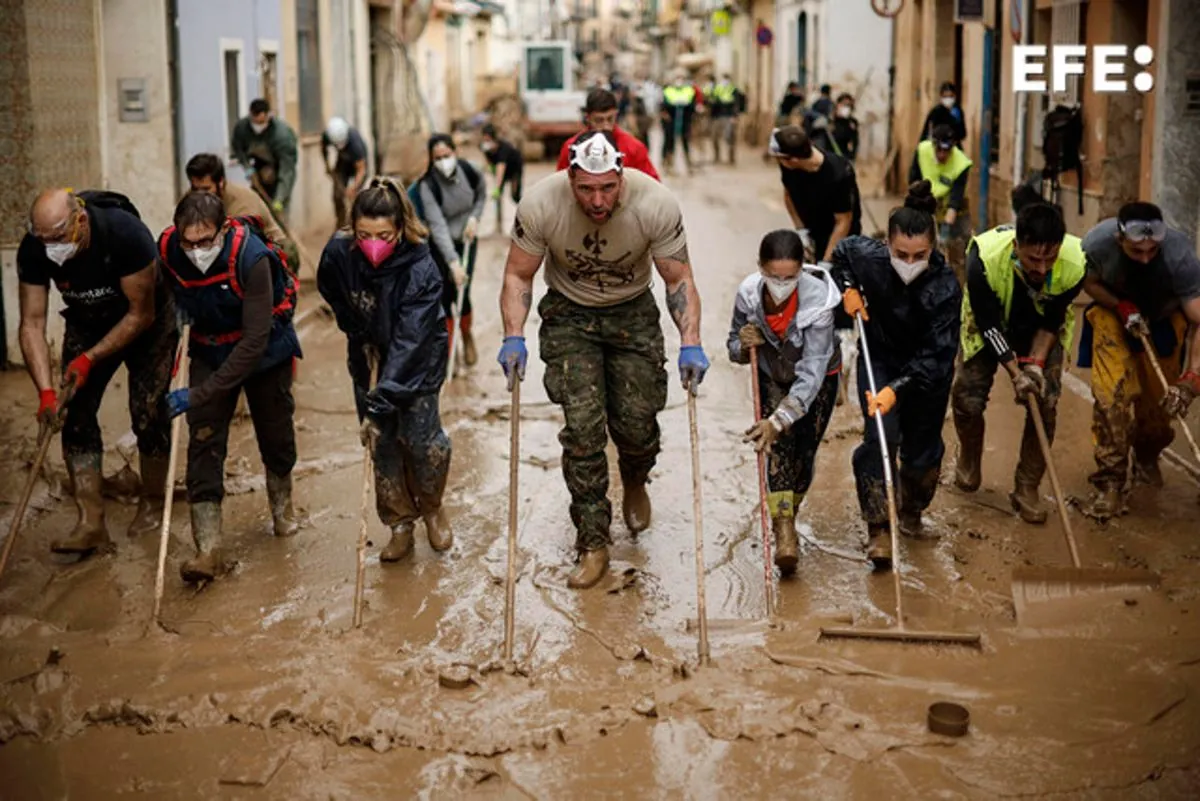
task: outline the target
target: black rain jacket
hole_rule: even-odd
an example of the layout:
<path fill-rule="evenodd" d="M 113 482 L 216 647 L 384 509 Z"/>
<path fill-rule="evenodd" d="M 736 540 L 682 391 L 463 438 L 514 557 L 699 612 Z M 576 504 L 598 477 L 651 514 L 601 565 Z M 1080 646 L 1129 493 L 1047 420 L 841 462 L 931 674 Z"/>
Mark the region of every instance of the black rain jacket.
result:
<path fill-rule="evenodd" d="M 934 250 L 927 270 L 906 286 L 891 266 L 890 253 L 886 243 L 863 236 L 850 236 L 837 245 L 832 256 L 832 276 L 843 293 L 848 288 L 858 288 L 866 303 L 869 319 L 864 325 L 872 358 L 887 365 L 900 376 L 890 384 L 898 397 L 910 389 L 917 394 L 944 390 L 952 380 L 960 336 L 962 293 L 959 283 L 940 252 Z"/>
<path fill-rule="evenodd" d="M 367 414 L 377 418 L 392 415 L 414 397 L 438 392 L 445 379 L 448 354 L 448 335 L 442 303 L 443 281 L 427 244 L 398 243 L 395 252 L 377 268 L 372 267 L 349 233 L 339 232 L 333 236 L 323 251 L 317 273 L 319 294 L 332 307 L 338 326 L 348 337 L 348 364 L 360 418 Z M 368 356 L 378 358 L 378 382 L 370 374 Z"/>

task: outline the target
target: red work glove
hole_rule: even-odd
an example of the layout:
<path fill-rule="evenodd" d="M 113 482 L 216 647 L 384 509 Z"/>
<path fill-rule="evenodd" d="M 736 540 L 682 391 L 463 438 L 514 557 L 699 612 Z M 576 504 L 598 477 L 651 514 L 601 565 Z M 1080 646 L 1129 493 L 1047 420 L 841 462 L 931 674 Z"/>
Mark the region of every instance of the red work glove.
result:
<path fill-rule="evenodd" d="M 84 386 L 93 363 L 93 359 L 84 352 L 70 362 L 64 372 L 63 384 L 64 388 L 69 388 L 72 395 Z"/>
<path fill-rule="evenodd" d="M 1137 306 L 1133 303 L 1126 300 L 1118 302 L 1116 312 L 1126 330 L 1135 335 L 1142 334 L 1149 335 L 1149 330 L 1141 313 Z"/>
<path fill-rule="evenodd" d="M 52 389 L 49 388 L 39 391 L 39 405 L 36 416 L 39 423 L 44 425 L 54 426 L 58 419 L 58 402 L 57 393 Z"/>

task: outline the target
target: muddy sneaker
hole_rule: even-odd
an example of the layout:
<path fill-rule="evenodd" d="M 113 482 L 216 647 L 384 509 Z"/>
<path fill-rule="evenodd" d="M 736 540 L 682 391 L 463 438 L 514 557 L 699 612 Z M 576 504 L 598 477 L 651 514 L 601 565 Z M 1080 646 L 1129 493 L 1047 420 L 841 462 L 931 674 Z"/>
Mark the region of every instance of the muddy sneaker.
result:
<path fill-rule="evenodd" d="M 434 551 L 443 552 L 449 550 L 453 544 L 453 534 L 449 520 L 443 506 L 423 517 L 430 546 Z"/>
<path fill-rule="evenodd" d="M 1152 459 L 1140 459 L 1135 462 L 1134 477 L 1137 481 L 1154 488 L 1161 488 L 1165 485 L 1158 458 L 1156 457 Z"/>
<path fill-rule="evenodd" d="M 772 525 L 775 537 L 775 552 L 774 561 L 783 576 L 788 576 L 795 572 L 798 562 L 798 539 L 794 517 L 781 517 L 773 518 Z"/>
<path fill-rule="evenodd" d="M 1098 521 L 1103 522 L 1119 515 L 1122 509 L 1122 495 L 1120 490 L 1115 488 L 1099 490 L 1093 491 L 1088 503 L 1082 510 L 1085 515 Z"/>
<path fill-rule="evenodd" d="M 1036 485 L 1018 484 L 1009 496 L 1012 507 L 1024 522 L 1035 525 L 1040 525 L 1046 522 L 1048 514 L 1043 505 Z"/>
<path fill-rule="evenodd" d="M 631 533 L 636 534 L 648 528 L 651 518 L 651 503 L 644 483 L 624 485 L 623 514 L 625 523 Z"/>
<path fill-rule="evenodd" d="M 892 566 L 892 552 L 889 531 L 887 526 L 870 526 L 868 530 L 867 557 L 872 562 L 875 569 L 880 571 L 889 570 Z"/>
<path fill-rule="evenodd" d="M 413 531 L 414 527 L 411 522 L 398 524 L 393 527 L 390 542 L 380 551 L 380 562 L 398 562 L 408 557 L 412 554 L 414 546 Z"/>
<path fill-rule="evenodd" d="M 609 555 L 606 546 L 595 550 L 585 551 L 580 554 L 578 565 L 574 571 L 568 576 L 567 587 L 574 589 L 587 589 L 592 587 L 596 584 L 606 575 L 609 564 Z"/>
<path fill-rule="evenodd" d="M 54 553 L 87 556 L 96 551 L 110 551 L 114 547 L 106 529 L 104 503 L 101 493 L 102 480 L 100 467 L 101 457 L 97 454 L 87 454 L 68 458 L 68 467 L 72 481 L 78 513 L 77 524 L 66 538 L 52 541 L 50 549 Z"/>

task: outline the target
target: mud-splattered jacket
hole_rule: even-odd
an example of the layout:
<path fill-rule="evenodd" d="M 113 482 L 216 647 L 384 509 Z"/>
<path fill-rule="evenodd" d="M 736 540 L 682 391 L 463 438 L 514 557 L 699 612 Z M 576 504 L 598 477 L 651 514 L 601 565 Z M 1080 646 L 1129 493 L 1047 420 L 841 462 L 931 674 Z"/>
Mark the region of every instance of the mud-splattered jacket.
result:
<path fill-rule="evenodd" d="M 786 340 L 781 340 L 766 322 L 763 301 L 764 282 L 761 273 L 750 274 L 740 285 L 735 300 L 727 346 L 732 362 L 744 364 L 749 362 L 749 353 L 742 348 L 738 333 L 744 325 L 751 322 L 759 328 L 767 344 L 759 349 L 759 370 L 777 383 L 790 385 L 789 393 L 772 414 L 786 429 L 806 415 L 828 374 L 839 371 L 841 366 L 840 350 L 835 347 L 833 310 L 840 304 L 840 293 L 827 271 L 814 265 L 805 265 L 798 283 L 798 303 L 795 315 L 788 327 Z"/>
<path fill-rule="evenodd" d="M 948 387 L 952 379 L 960 335 L 962 290 L 941 252 L 932 253 L 928 269 L 906 286 L 891 266 L 889 249 L 884 242 L 861 236 L 851 236 L 839 242 L 832 256 L 832 275 L 841 290 L 857 288 L 867 303 L 869 319 L 864 326 L 873 359 L 890 367 L 890 372 L 899 376 L 888 385 L 899 395 L 911 389 L 915 393 L 933 392 Z"/>
<path fill-rule="evenodd" d="M 443 291 L 442 277 L 426 244 L 398 244 L 394 253 L 377 268 L 370 264 L 349 233 L 341 232 L 333 236 L 323 251 L 317 273 L 319 293 L 333 310 L 339 327 L 348 337 L 348 367 L 354 387 L 359 415 L 388 416 L 415 397 L 438 392 L 445 378 L 449 342 L 441 300 Z M 378 382 L 370 375 L 369 358 L 378 359 Z"/>

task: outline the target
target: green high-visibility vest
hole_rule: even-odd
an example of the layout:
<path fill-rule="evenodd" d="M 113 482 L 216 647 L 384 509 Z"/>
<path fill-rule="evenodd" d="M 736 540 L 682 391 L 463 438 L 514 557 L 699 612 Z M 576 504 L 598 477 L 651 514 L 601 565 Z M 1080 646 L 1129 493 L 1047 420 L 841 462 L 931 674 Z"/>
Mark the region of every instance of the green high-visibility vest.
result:
<path fill-rule="evenodd" d="M 1020 277 L 1014 247 L 1016 232 L 1012 226 L 1004 225 L 973 237 L 990 287 L 1001 302 L 1006 327 L 1011 311 L 1013 293 L 1017 280 L 1021 281 L 1021 291 L 1028 289 Z M 1034 300 L 1034 305 L 1039 314 L 1044 314 L 1044 302 L 1072 289 L 1083 280 L 1086 270 L 1086 259 L 1079 237 L 1067 233 L 1064 238 L 1056 261 Z M 973 357 L 985 347 L 985 341 L 973 317 L 968 288 L 964 286 L 961 318 L 962 322 L 960 340 L 964 362 Z M 1070 346 L 1075 322 L 1075 311 L 1073 305 L 1067 312 L 1059 338 L 1065 349 Z"/>
<path fill-rule="evenodd" d="M 945 163 L 939 163 L 936 157 L 935 146 L 931 139 L 919 143 L 917 150 L 918 165 L 923 177 L 931 182 L 933 197 L 938 201 L 938 216 L 941 217 L 948 205 L 951 188 L 954 183 L 973 163 L 960 148 L 954 146 L 950 156 Z"/>
<path fill-rule="evenodd" d="M 731 105 L 735 102 L 736 96 L 736 89 L 731 83 L 723 82 L 716 85 L 709 90 L 715 102 L 727 105 Z"/>
<path fill-rule="evenodd" d="M 673 85 L 669 86 L 664 89 L 664 96 L 668 104 L 672 106 L 690 106 L 695 99 L 695 89 L 691 84 L 678 87 Z"/>

